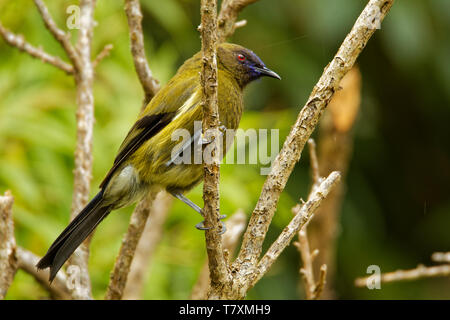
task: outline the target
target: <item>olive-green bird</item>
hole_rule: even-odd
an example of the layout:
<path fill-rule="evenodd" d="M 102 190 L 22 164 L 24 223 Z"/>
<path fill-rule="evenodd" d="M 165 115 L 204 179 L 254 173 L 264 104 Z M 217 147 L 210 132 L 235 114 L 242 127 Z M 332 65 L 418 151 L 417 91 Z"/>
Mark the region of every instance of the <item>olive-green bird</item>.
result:
<path fill-rule="evenodd" d="M 177 161 L 177 157 L 181 157 L 182 153 L 198 144 L 202 145 L 208 143 L 202 135 L 201 128 L 195 132 L 194 121 L 202 121 L 202 109 L 201 105 L 202 89 L 200 83 L 201 51 L 185 62 L 179 69 L 176 74 L 154 97 L 141 113 L 120 147 L 112 167 L 101 184 L 99 192 L 64 230 L 51 246 L 46 254 L 36 266 L 41 269 L 50 267 L 50 281 L 52 281 L 59 270 L 72 253 L 93 231 L 100 222 L 113 210 L 133 204 L 143 198 L 152 187 L 164 188 L 175 197 L 181 200 L 201 214 L 201 208 L 182 195 L 203 180 L 203 165 Z M 264 76 L 280 79 L 278 75 L 266 67 L 259 57 L 250 50 L 238 45 L 225 43 L 217 46 L 218 84 L 218 105 L 221 128 L 237 130 L 243 110 L 243 89 L 250 82 Z M 171 136 L 178 129 L 186 129 L 190 134 L 190 138 L 181 147 L 175 148 L 179 142 Z M 223 155 L 229 146 L 223 144 Z"/>

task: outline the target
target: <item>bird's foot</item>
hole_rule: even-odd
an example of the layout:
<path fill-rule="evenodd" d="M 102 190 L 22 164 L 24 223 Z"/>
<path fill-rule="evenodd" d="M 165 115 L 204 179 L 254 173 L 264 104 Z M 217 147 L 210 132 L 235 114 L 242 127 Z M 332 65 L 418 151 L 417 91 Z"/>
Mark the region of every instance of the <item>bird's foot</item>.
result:
<path fill-rule="evenodd" d="M 205 221 L 203 221 L 199 223 L 194 226 L 199 230 L 208 230 L 211 228 L 209 227 L 205 227 L 204 224 Z M 223 221 L 221 221 L 221 231 L 218 233 L 221 235 L 225 233 L 226 231 L 226 227 Z M 225 216 L 227 215 L 222 215 L 218 218 L 221 220 L 227 217 Z"/>
<path fill-rule="evenodd" d="M 206 138 L 204 134 L 202 133 L 201 137 L 200 142 L 202 145 L 206 145 L 212 143 L 214 140 L 214 136 Z M 225 133 L 227 129 L 224 125 L 220 125 L 218 128 L 220 133 L 220 136 L 223 136 Z"/>

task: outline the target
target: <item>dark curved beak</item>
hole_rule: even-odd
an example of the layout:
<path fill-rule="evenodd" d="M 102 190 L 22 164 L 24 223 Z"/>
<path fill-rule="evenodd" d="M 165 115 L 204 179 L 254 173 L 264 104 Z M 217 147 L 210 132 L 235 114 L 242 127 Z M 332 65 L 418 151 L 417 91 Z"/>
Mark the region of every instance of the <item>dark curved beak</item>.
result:
<path fill-rule="evenodd" d="M 255 68 L 262 76 L 266 76 L 274 78 L 281 80 L 281 78 L 278 74 L 271 70 L 266 67 L 261 67 L 263 68 L 256 67 L 258 68 Z"/>

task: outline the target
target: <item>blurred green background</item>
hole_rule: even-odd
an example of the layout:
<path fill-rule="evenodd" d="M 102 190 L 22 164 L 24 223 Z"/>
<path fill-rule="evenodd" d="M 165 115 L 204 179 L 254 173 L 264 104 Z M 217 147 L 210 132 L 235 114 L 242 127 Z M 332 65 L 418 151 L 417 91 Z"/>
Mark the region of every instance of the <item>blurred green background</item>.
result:
<path fill-rule="evenodd" d="M 430 253 L 450 250 L 450 61 L 450 0 L 396 0 L 382 27 L 369 42 L 358 61 L 362 74 L 362 103 L 354 134 L 354 152 L 347 178 L 347 193 L 342 210 L 337 262 L 337 295 L 344 299 L 450 299 L 450 279 L 432 279 L 383 285 L 381 290 L 357 289 L 352 284 L 356 277 L 365 275 L 367 266 L 375 263 L 384 272 L 415 267 L 419 263 L 431 264 Z M 67 223 L 71 204 L 76 100 L 73 79 L 57 69 L 30 57 L 7 45 L 0 38 L 0 192 L 10 189 L 15 197 L 14 216 L 18 244 L 41 256 Z M 367 1 L 353 0 L 262 0 L 242 11 L 240 18 L 248 20 L 248 26 L 237 31 L 231 40 L 254 50 L 270 68 L 282 75 L 283 81 L 262 80 L 249 86 L 246 92 L 246 108 L 240 128 L 280 128 L 280 146 L 324 68 L 333 56 Z M 112 162 L 119 145 L 136 118 L 143 95 L 134 70 L 129 48 L 128 28 L 121 0 L 98 0 L 95 12 L 96 25 L 92 51 L 97 54 L 108 42 L 114 45 L 111 55 L 102 61 L 96 71 L 94 92 L 95 96 L 94 165 L 92 195 Z M 150 267 L 144 297 L 148 299 L 187 299 L 205 258 L 204 235 L 193 227 L 199 220 L 198 215 L 177 200 L 165 225 L 164 236 Z M 199 0 L 142 0 L 146 51 L 152 71 L 162 84 L 167 82 L 182 62 L 200 49 L 200 39 L 196 28 L 199 23 Z M 132 208 L 113 212 L 98 228 L 91 247 L 90 269 L 95 297 L 102 299 Z M 242 207 L 248 215 L 253 209 L 265 178 L 259 174 L 260 165 L 223 165 L 221 172 L 221 211 L 229 215 Z M 0 0 L 0 20 L 7 29 L 24 35 L 29 42 L 66 59 L 63 51 L 45 28 L 35 7 L 30 0 Z M 283 254 L 267 275 L 247 296 L 252 299 L 304 299 L 303 289 L 299 284 L 299 254 L 291 245 Z M 310 185 L 308 157 L 304 155 L 297 165 L 282 196 L 265 244 L 274 239 L 291 218 L 291 208 L 300 197 L 306 197 Z M 34 299 L 47 297 L 46 292 L 28 275 L 20 270 L 7 296 L 8 299 Z M 77 1 L 45 1 L 58 25 L 65 28 L 66 8 Z M 190 192 L 189 198 L 202 204 L 201 185 Z"/>

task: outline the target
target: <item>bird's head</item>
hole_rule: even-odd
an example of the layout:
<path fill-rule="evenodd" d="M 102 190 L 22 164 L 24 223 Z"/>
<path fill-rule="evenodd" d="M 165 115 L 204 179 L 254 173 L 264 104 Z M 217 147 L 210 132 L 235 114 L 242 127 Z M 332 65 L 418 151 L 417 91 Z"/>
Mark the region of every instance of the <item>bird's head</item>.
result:
<path fill-rule="evenodd" d="M 261 59 L 254 53 L 250 50 L 239 45 L 228 43 L 222 43 L 217 47 L 218 66 L 223 68 L 232 74 L 237 80 L 241 87 L 243 87 L 252 81 L 264 76 L 272 77 L 281 80 L 281 77 L 273 71 L 267 68 Z"/>

